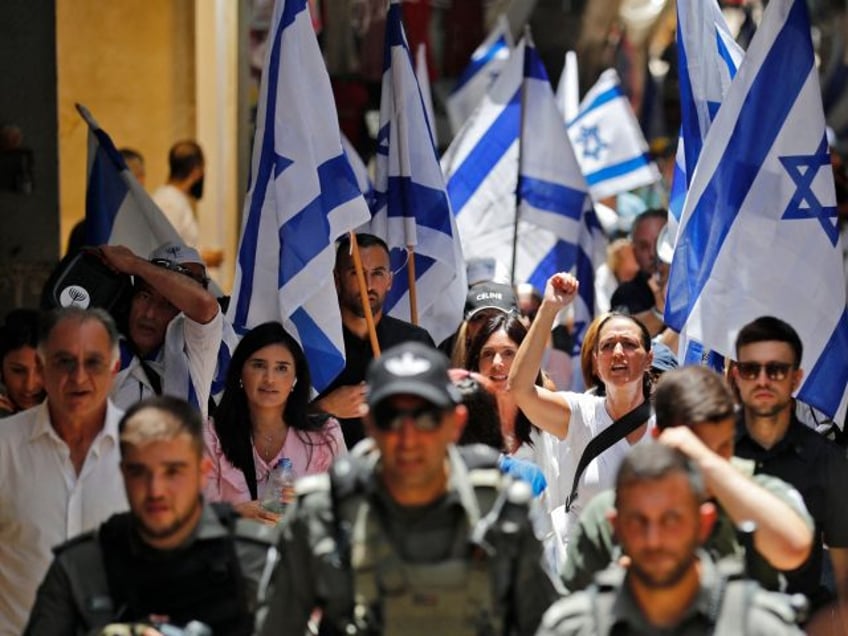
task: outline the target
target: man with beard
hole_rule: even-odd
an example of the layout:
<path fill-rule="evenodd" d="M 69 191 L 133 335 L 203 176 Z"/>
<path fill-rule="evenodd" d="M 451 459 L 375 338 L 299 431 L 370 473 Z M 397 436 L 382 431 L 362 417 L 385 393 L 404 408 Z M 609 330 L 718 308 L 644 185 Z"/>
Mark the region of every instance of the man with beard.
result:
<path fill-rule="evenodd" d="M 346 445 L 350 449 L 365 436 L 361 418 L 365 405 L 365 377 L 368 366 L 373 357 L 365 314 L 363 308 L 349 239 L 346 235 L 338 243 L 334 276 L 341 312 L 346 358 L 346 365 L 342 372 L 313 403 L 316 408 L 337 418 L 341 423 Z M 389 249 L 385 242 L 374 235 L 359 233 L 356 238 L 361 258 L 366 288 L 380 350 L 385 350 L 404 342 L 415 341 L 435 348 L 432 338 L 425 329 L 383 314 L 383 305 L 392 284 Z"/>
<path fill-rule="evenodd" d="M 699 547 L 710 533 L 716 514 L 713 504 L 705 502 L 706 493 L 701 472 L 680 452 L 661 444 L 635 446 L 621 465 L 616 479 L 616 506 L 609 519 L 630 563 L 626 569 L 617 565 L 598 576 L 595 584 L 586 591 L 575 593 L 556 603 L 547 611 L 537 635 L 595 635 L 704 634 L 777 636 L 802 633 L 794 623 L 795 616 L 789 597 L 762 589 L 754 582 L 729 573 L 726 566 L 714 563 Z"/>
<path fill-rule="evenodd" d="M 45 636 L 87 634 L 113 623 L 182 626 L 194 619 L 208 625 L 214 634 L 253 635 L 264 597 L 263 584 L 276 564 L 276 529 L 236 516 L 228 505 L 205 505 L 200 495 L 211 464 L 203 455 L 202 422 L 198 411 L 180 399 L 163 396 L 140 401 L 129 410 L 119 424 L 121 466 L 130 512 L 114 515 L 94 532 L 84 534 L 55 549 L 56 556 L 39 589 L 25 634 Z"/>
<path fill-rule="evenodd" d="M 788 591 L 806 593 L 815 609 L 828 601 L 837 593 L 842 602 L 848 599 L 848 508 L 844 501 L 844 489 L 848 481 L 848 460 L 843 449 L 804 425 L 797 419 L 792 394 L 800 387 L 803 371 L 800 367 L 803 349 L 800 338 L 792 326 L 775 317 L 763 316 L 746 325 L 740 330 L 736 340 L 736 358 L 732 375 L 742 407 L 737 429 L 736 452 L 739 456 L 756 462 L 757 472 L 778 477 L 796 488 L 800 493 L 815 523 L 813 551 L 805 566 L 788 575 Z M 825 575 L 828 555 L 832 566 L 832 579 Z M 823 544 L 829 546 L 825 554 Z"/>

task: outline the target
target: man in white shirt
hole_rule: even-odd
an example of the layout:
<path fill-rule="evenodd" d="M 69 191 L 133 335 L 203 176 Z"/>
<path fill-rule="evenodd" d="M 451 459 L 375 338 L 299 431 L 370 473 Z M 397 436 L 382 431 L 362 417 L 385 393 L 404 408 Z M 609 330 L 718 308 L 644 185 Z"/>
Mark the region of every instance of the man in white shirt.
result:
<path fill-rule="evenodd" d="M 99 252 L 104 261 L 116 270 L 133 276 L 135 289 L 130 305 L 125 339 L 121 343 L 121 364 L 111 399 L 124 410 L 141 399 L 157 394 L 166 394 L 181 398 L 198 407 L 205 417 L 222 341 L 223 315 L 216 299 L 206 288 L 208 282 L 202 260 L 196 250 L 174 243 L 166 243 L 152 252 L 148 261 L 122 246 L 100 246 Z"/>
<path fill-rule="evenodd" d="M 128 509 L 119 467 L 118 424 L 122 413 L 108 398 L 118 366 L 118 332 L 110 316 L 101 309 L 88 310 L 72 307 L 53 311 L 44 322 L 38 348 L 47 398 L 42 404 L 5 419 L 0 430 L 0 636 L 21 634 L 38 587 L 51 561 L 51 549 L 72 537 L 96 527 L 113 514 Z"/>
<path fill-rule="evenodd" d="M 193 205 L 202 197 L 205 171 L 205 163 L 202 150 L 198 144 L 190 139 L 175 143 L 169 151 L 169 175 L 167 183 L 153 192 L 152 199 L 163 212 L 185 243 L 193 248 L 198 245 L 199 229 Z"/>

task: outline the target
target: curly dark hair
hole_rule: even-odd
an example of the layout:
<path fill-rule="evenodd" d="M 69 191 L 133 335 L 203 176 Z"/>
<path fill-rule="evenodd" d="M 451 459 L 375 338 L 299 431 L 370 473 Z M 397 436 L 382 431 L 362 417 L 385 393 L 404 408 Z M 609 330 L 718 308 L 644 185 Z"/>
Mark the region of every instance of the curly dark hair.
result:
<path fill-rule="evenodd" d="M 252 499 L 257 498 L 257 483 L 247 397 L 241 383 L 241 376 L 244 365 L 256 351 L 270 345 L 280 344 L 290 352 L 294 361 L 296 381 L 284 407 L 283 418 L 288 426 L 309 449 L 307 464 L 312 461 L 312 447 L 320 445 L 331 445 L 334 455 L 337 450 L 335 441 L 326 431 L 327 415 L 309 414 L 311 380 L 308 365 L 301 347 L 279 322 L 267 322 L 254 328 L 244 336 L 234 351 L 228 368 L 224 392 L 214 417 L 213 424 L 226 458 L 244 474 Z M 319 433 L 317 442 L 310 433 Z"/>

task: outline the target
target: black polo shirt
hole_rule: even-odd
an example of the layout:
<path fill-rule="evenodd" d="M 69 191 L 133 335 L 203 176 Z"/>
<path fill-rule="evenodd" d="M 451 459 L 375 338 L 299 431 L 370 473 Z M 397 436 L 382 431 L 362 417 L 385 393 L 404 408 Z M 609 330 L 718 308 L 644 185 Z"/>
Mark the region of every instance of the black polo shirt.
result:
<path fill-rule="evenodd" d="M 365 380 L 368 366 L 373 356 L 369 337 L 362 339 L 342 325 L 346 357 L 346 366 L 337 378 L 320 394 L 319 399 L 339 387 L 355 385 Z M 429 333 L 423 328 L 384 314 L 375 327 L 377 338 L 381 352 L 401 343 L 411 341 L 420 342 L 432 347 L 436 347 Z M 340 419 L 346 446 L 350 449 L 365 436 L 361 418 Z"/>
<path fill-rule="evenodd" d="M 744 414 L 740 413 L 737 428 L 735 455 L 755 461 L 755 472 L 779 477 L 796 488 L 800 493 L 816 525 L 816 535 L 811 556 L 807 563 L 797 570 L 787 574 L 790 592 L 803 592 L 817 605 L 824 601 L 821 585 L 822 563 L 822 541 L 829 546 L 843 548 L 848 547 L 848 508 L 844 494 L 848 484 L 848 461 L 843 450 L 835 444 L 801 423 L 793 414 L 785 436 L 770 449 L 766 450 L 750 437 L 744 423 Z"/>

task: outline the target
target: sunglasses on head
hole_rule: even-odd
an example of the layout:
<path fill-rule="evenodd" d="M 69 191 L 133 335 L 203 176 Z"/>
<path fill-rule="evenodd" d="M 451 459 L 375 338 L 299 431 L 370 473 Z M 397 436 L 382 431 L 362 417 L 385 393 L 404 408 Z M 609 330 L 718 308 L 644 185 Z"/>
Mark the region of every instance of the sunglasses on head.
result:
<path fill-rule="evenodd" d="M 739 377 L 745 380 L 756 380 L 764 368 L 768 379 L 774 381 L 780 381 L 785 379 L 794 365 L 789 363 L 777 362 L 760 363 L 758 362 L 737 362 L 736 367 Z"/>
<path fill-rule="evenodd" d="M 374 423 L 377 429 L 387 432 L 396 432 L 401 430 L 405 421 L 411 418 L 414 428 L 420 432 L 431 432 L 436 430 L 441 426 L 442 418 L 444 411 L 438 407 L 430 404 L 413 409 L 396 409 L 390 405 L 381 405 L 376 408 L 374 414 Z"/>
<path fill-rule="evenodd" d="M 151 263 L 162 268 L 185 275 L 198 282 L 206 288 L 209 282 L 209 278 L 205 276 L 200 276 L 190 269 L 177 262 L 163 258 L 156 258 L 151 259 Z"/>

